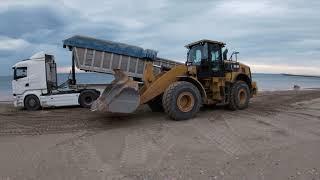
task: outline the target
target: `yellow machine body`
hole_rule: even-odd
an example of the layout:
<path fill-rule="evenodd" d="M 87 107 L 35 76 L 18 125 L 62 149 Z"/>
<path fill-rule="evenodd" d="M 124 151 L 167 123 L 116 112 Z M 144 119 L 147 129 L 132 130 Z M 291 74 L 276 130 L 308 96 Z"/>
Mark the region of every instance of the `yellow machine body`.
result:
<path fill-rule="evenodd" d="M 240 68 L 236 71 L 232 72 L 226 72 L 224 77 L 213 77 L 201 79 L 197 78 L 197 67 L 193 66 L 180 65 L 173 68 L 168 71 L 161 72 L 160 74 L 156 75 L 153 74 L 153 68 L 152 61 L 146 65 L 144 76 L 144 86 L 140 90 L 140 104 L 146 104 L 147 102 L 164 93 L 164 92 L 173 82 L 180 81 L 186 81 L 190 82 L 196 86 L 199 90 L 201 94 L 202 98 L 204 104 L 216 104 L 224 101 L 224 96 L 220 89 L 225 89 L 226 84 L 231 84 L 239 80 L 249 83 L 249 87 L 251 92 L 253 96 L 257 94 L 257 87 L 256 82 L 250 82 L 251 76 L 250 68 L 244 64 L 240 64 Z"/>
<path fill-rule="evenodd" d="M 153 62 L 149 61 L 146 63 L 143 75 L 142 82 L 135 81 L 129 77 L 122 71 L 118 69 L 115 70 L 115 80 L 106 89 L 93 105 L 91 109 L 95 111 L 118 113 L 131 113 L 135 111 L 139 105 L 148 104 L 152 110 L 164 110 L 172 119 L 179 120 L 188 119 L 192 117 L 198 112 L 201 105 L 206 104 L 224 104 L 229 106 L 233 110 L 241 110 L 248 107 L 249 99 L 257 94 L 257 87 L 256 82 L 252 81 L 251 71 L 249 67 L 241 63 L 237 62 L 237 53 L 232 53 L 236 55 L 236 61 L 232 60 L 232 56 L 227 61 L 227 49 L 222 54 L 222 49 L 225 44 L 220 42 L 206 40 L 202 40 L 186 46 L 189 50 L 187 63 L 170 68 L 162 67 L 159 74 L 155 74 Z"/>

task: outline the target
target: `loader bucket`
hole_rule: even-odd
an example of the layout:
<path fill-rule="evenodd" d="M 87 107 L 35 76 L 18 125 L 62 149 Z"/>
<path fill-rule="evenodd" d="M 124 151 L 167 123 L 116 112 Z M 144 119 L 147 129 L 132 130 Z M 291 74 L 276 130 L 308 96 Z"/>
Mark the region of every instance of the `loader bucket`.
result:
<path fill-rule="evenodd" d="M 140 104 L 140 96 L 138 90 L 138 82 L 134 81 L 127 76 L 124 72 L 118 69 L 114 70 L 115 74 L 114 73 L 115 78 L 111 83 L 103 92 L 99 98 L 92 104 L 91 109 L 93 111 L 105 112 L 114 113 L 122 113 L 126 114 L 134 112 L 138 107 Z"/>

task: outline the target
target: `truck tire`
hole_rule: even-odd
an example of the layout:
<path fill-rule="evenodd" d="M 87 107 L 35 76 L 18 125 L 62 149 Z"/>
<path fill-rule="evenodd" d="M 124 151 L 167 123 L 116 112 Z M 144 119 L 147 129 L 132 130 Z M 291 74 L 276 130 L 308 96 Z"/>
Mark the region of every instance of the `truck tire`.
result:
<path fill-rule="evenodd" d="M 79 98 L 78 100 L 80 105 L 84 108 L 91 108 L 92 103 L 99 97 L 99 93 L 97 91 L 91 90 L 85 90 L 80 93 Z"/>
<path fill-rule="evenodd" d="M 164 93 L 162 100 L 163 107 L 165 111 L 169 116 L 172 119 L 177 121 L 190 119 L 190 118 L 194 117 L 199 110 L 201 105 L 201 96 L 199 91 L 196 86 L 189 82 L 183 81 L 179 81 L 181 82 L 176 82 L 172 84 L 168 87 Z"/>
<path fill-rule="evenodd" d="M 249 103 L 250 97 L 250 93 L 248 85 L 243 81 L 237 81 L 232 85 L 230 93 L 230 99 L 229 97 L 230 103 L 229 101 L 228 108 L 231 110 L 242 110 L 247 108 Z"/>
<path fill-rule="evenodd" d="M 39 99 L 36 95 L 29 95 L 25 97 L 24 102 L 24 106 L 27 110 L 31 111 L 35 111 L 40 109 L 41 107 L 41 105 Z"/>
<path fill-rule="evenodd" d="M 152 111 L 153 112 L 162 112 L 164 111 L 162 103 L 162 95 L 161 95 L 159 96 L 158 96 L 152 100 L 147 103 L 149 107 Z"/>

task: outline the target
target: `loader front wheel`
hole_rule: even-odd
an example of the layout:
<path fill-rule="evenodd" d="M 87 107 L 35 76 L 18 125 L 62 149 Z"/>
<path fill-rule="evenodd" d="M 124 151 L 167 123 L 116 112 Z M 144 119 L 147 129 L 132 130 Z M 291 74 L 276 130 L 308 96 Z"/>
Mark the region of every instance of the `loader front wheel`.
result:
<path fill-rule="evenodd" d="M 231 89 L 230 96 L 230 101 L 228 107 L 231 110 L 238 110 L 236 109 L 242 110 L 247 108 L 249 103 L 250 97 L 250 93 L 248 85 L 245 82 L 241 81 L 237 81 L 237 82 L 233 84 Z"/>
<path fill-rule="evenodd" d="M 162 100 L 163 107 L 165 111 L 169 116 L 171 119 L 179 121 L 182 120 L 186 120 L 191 118 L 194 117 L 199 110 L 201 105 L 201 96 L 199 90 L 191 83 L 184 81 L 180 81 L 182 82 L 176 82 L 172 84 L 168 87 L 164 93 Z"/>

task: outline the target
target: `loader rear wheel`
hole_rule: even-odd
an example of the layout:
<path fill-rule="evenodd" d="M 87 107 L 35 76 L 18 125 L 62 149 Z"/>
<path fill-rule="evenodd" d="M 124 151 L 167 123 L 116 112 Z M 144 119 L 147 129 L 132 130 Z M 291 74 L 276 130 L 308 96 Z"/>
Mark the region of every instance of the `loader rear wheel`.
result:
<path fill-rule="evenodd" d="M 79 100 L 78 100 L 80 105 L 85 108 L 90 108 L 94 101 L 99 97 L 99 93 L 93 90 L 85 90 L 80 93 Z"/>
<path fill-rule="evenodd" d="M 232 85 L 230 97 L 230 101 L 228 107 L 231 110 L 238 110 L 236 109 L 242 110 L 247 108 L 249 103 L 250 97 L 250 93 L 248 85 L 244 82 L 242 81 L 238 81 Z"/>
<path fill-rule="evenodd" d="M 162 95 L 161 95 L 157 97 L 147 103 L 150 108 L 153 112 L 163 112 L 164 110 L 162 103 Z"/>
<path fill-rule="evenodd" d="M 168 87 L 164 93 L 162 100 L 163 107 L 165 111 L 169 116 L 171 119 L 179 121 L 182 120 L 186 120 L 191 118 L 194 117 L 199 110 L 201 105 L 201 96 L 199 90 L 191 83 L 184 81 L 180 81 L 182 82 L 176 82 L 172 84 Z"/>
<path fill-rule="evenodd" d="M 40 109 L 41 107 L 41 105 L 38 97 L 34 95 L 29 95 L 25 98 L 24 102 L 24 106 L 27 110 L 31 111 L 35 111 Z"/>

